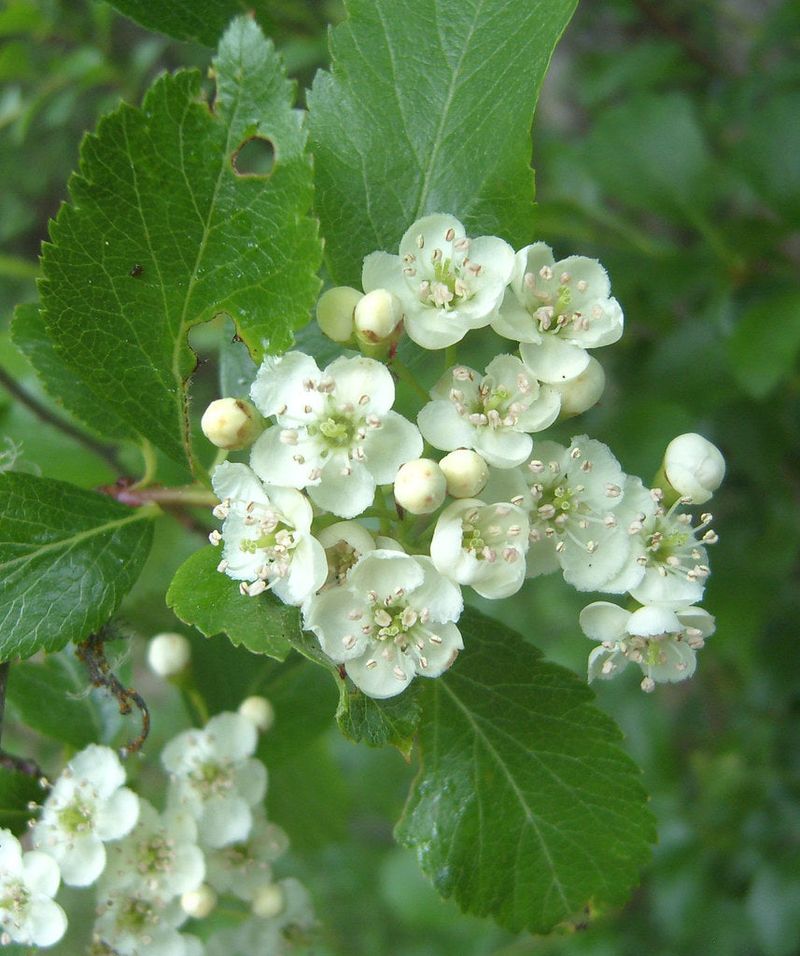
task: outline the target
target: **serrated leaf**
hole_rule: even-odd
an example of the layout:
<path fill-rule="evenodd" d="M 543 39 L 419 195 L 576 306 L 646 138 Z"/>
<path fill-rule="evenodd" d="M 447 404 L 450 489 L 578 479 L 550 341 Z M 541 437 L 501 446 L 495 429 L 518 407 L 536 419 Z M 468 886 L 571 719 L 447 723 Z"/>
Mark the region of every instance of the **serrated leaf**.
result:
<path fill-rule="evenodd" d="M 6 828 L 19 835 L 27 831 L 27 821 L 33 817 L 33 813 L 28 807 L 28 803 L 32 802 L 37 803 L 43 799 L 44 792 L 35 778 L 16 771 L 0 768 L 0 828 Z"/>
<path fill-rule="evenodd" d="M 453 896 L 462 909 L 480 915 L 490 915 L 507 928 L 543 933 L 580 912 L 587 903 L 619 903 L 625 898 L 647 856 L 655 834 L 636 766 L 619 746 L 621 735 L 612 720 L 592 705 L 593 693 L 571 672 L 548 662 L 516 633 L 470 609 L 459 620 L 466 648 L 448 674 L 425 685 L 420 736 L 421 768 L 396 833 L 400 843 L 416 848 L 422 868 L 443 896 Z"/>
<path fill-rule="evenodd" d="M 209 545 L 192 555 L 178 570 L 167 592 L 166 602 L 183 622 L 195 627 L 208 638 L 224 632 L 235 646 L 242 645 L 253 653 L 265 654 L 278 660 L 284 660 L 292 646 L 292 639 L 300 632 L 299 612 L 296 608 L 285 605 L 268 593 L 252 599 L 240 593 L 238 583 L 216 569 L 220 559 L 219 552 Z"/>
<path fill-rule="evenodd" d="M 79 173 L 70 180 L 71 204 L 63 206 L 51 227 L 51 242 L 43 248 L 41 293 L 46 327 L 60 357 L 103 408 L 108 409 L 178 462 L 190 457 L 187 416 L 187 382 L 196 362 L 186 340 L 188 329 L 221 313 L 229 314 L 256 359 L 267 343 L 277 351 L 290 345 L 292 329 L 305 323 L 319 285 L 315 275 L 321 253 L 316 224 L 307 214 L 312 200 L 312 177 L 301 114 L 292 108 L 293 89 L 271 44 L 249 18 L 239 18 L 227 30 L 214 63 L 217 90 L 211 108 L 201 95 L 201 75 L 194 70 L 161 77 L 147 93 L 141 110 L 125 104 L 101 121 L 95 134 L 84 139 Z M 270 141 L 276 157 L 267 175 L 240 174 L 236 167 L 238 150 L 253 137 Z"/>
<path fill-rule="evenodd" d="M 87 673 L 72 659 L 62 654 L 49 656 L 43 661 L 26 661 L 12 667 L 10 671 L 7 695 L 7 700 L 25 725 L 37 732 L 70 745 L 77 750 L 100 738 L 102 731 L 99 715 L 92 699 L 87 693 L 89 686 Z"/>
<path fill-rule="evenodd" d="M 136 580 L 151 546 L 153 511 L 146 507 L 134 510 L 101 495 L 59 481 L 22 474 L 8 473 L 0 475 L 0 577 L 4 581 L 0 601 L 0 661 L 27 657 L 39 650 L 55 651 L 98 630 L 110 618 Z"/>
<path fill-rule="evenodd" d="M 314 148 L 318 211 L 326 241 L 326 258 L 337 283 L 358 284 L 364 255 L 379 249 L 396 252 L 402 234 L 417 217 L 434 212 L 454 213 L 473 235 L 496 234 L 519 246 L 532 240 L 533 192 L 530 133 L 533 109 L 551 54 L 575 7 L 573 0 L 406 0 L 400 16 L 393 0 L 352 0 L 347 5 L 349 16 L 331 35 L 332 74 L 318 73 L 309 98 L 311 140 Z"/>
<path fill-rule="evenodd" d="M 758 399 L 764 398 L 791 374 L 800 353 L 800 292 L 785 292 L 770 296 L 750 306 L 743 314 L 728 343 L 728 355 L 734 375 L 747 393 Z"/>
<path fill-rule="evenodd" d="M 136 438 L 136 430 L 117 416 L 104 404 L 100 404 L 90 389 L 79 380 L 59 356 L 46 329 L 40 307 L 34 303 L 27 303 L 16 307 L 11 329 L 13 342 L 27 358 L 49 395 L 67 411 L 98 434 L 117 439 Z"/>
<path fill-rule="evenodd" d="M 374 747 L 395 746 L 406 757 L 410 756 L 414 735 L 420 722 L 421 710 L 419 701 L 420 681 L 414 684 L 402 694 L 385 700 L 377 700 L 366 695 L 357 688 L 348 687 L 346 682 L 340 682 L 340 699 L 336 714 L 337 723 L 343 734 L 355 742 L 362 742 Z"/>

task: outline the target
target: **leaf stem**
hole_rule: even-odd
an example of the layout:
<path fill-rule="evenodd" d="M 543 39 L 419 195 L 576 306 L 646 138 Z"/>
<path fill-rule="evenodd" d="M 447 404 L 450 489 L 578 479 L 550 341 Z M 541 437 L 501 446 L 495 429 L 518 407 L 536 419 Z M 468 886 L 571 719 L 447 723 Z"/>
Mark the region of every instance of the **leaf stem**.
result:
<path fill-rule="evenodd" d="M 97 440 L 75 427 L 65 420 L 54 414 L 42 403 L 31 395 L 24 389 L 8 374 L 6 370 L 0 367 L 0 385 L 19 402 L 25 406 L 40 420 L 54 427 L 73 440 L 81 444 L 94 454 L 103 459 L 116 474 L 124 474 L 125 470 L 118 457 L 117 450 L 112 446 Z"/>
<path fill-rule="evenodd" d="M 143 474 L 140 480 L 130 487 L 133 489 L 145 488 L 152 482 L 155 476 L 157 469 L 157 459 L 153 445 L 146 438 L 142 438 L 142 441 L 139 447 L 143 460 Z"/>
<path fill-rule="evenodd" d="M 219 502 L 219 498 L 211 491 L 199 485 L 171 487 L 152 486 L 146 488 L 121 480 L 114 485 L 106 486 L 98 490 L 123 503 L 135 507 L 142 506 L 153 503 L 166 506 L 189 507 L 212 507 Z"/>

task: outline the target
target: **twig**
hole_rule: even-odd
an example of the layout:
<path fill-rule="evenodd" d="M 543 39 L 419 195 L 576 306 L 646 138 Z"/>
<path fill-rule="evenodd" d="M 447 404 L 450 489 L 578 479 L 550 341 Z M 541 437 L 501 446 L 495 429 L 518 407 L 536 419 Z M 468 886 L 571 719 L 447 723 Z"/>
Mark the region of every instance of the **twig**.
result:
<path fill-rule="evenodd" d="M 34 760 L 15 756 L 0 748 L 0 767 L 13 771 L 19 772 L 29 776 L 41 779 L 43 775 L 42 771 Z M 2 731 L 7 686 L 10 668 L 10 662 L 0 663 L 0 735 Z"/>
<path fill-rule="evenodd" d="M 120 714 L 126 715 L 130 713 L 134 704 L 141 713 L 142 727 L 141 732 L 125 746 L 119 749 L 121 756 L 126 757 L 130 754 L 139 751 L 147 739 L 150 729 L 150 716 L 148 706 L 140 694 L 133 688 L 125 687 L 112 671 L 105 655 L 105 642 L 116 637 L 106 627 L 76 645 L 76 654 L 86 667 L 92 684 L 96 687 L 102 687 L 109 691 L 116 699 Z"/>
<path fill-rule="evenodd" d="M 89 450 L 104 460 L 116 473 L 121 474 L 125 470 L 118 459 L 116 449 L 112 446 L 96 440 L 71 424 L 64 419 L 54 414 L 43 404 L 36 399 L 20 386 L 4 369 L 0 366 L 0 384 L 15 398 L 23 404 L 41 420 L 56 428 L 69 437 L 82 444 Z"/>

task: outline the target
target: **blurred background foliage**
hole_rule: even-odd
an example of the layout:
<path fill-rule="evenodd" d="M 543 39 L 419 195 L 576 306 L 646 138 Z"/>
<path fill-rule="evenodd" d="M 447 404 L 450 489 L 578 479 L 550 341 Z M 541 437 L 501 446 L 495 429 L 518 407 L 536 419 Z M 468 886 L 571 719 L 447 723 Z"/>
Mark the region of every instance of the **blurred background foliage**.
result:
<path fill-rule="evenodd" d="M 272 775 L 268 811 L 292 835 L 293 853 L 283 867 L 308 883 L 325 929 L 322 953 L 339 954 L 550 956 L 792 956 L 800 951 L 800 594 L 797 571 L 800 540 L 800 122 L 800 5 L 789 0 L 583 0 L 554 58 L 533 132 L 539 215 L 535 238 L 549 241 L 557 255 L 596 255 L 607 268 L 628 320 L 624 340 L 600 354 L 610 382 L 601 405 L 561 434 L 585 431 L 610 444 L 626 469 L 650 479 L 671 436 L 698 430 L 724 449 L 730 475 L 715 504 L 715 526 L 721 536 L 704 605 L 719 619 L 694 680 L 643 696 L 633 673 L 598 689 L 600 703 L 619 721 L 643 773 L 659 822 L 660 841 L 640 887 L 624 910 L 598 914 L 547 939 L 513 938 L 490 924 L 461 916 L 426 886 L 411 855 L 394 846 L 391 834 L 413 771 L 398 754 L 352 746 L 331 729 L 335 693 L 324 674 L 297 660 L 282 666 L 234 650 L 224 638 L 195 640 L 194 675 L 212 711 L 236 706 L 245 692 L 266 692 L 276 704 L 277 725 L 262 747 Z M 208 65 L 209 51 L 143 31 L 102 3 L 89 0 L 7 0 L 0 8 L 0 251 L 0 461 L 13 467 L 93 487 L 116 477 L 109 449 L 88 447 L 51 422 L 62 418 L 9 340 L 13 306 L 34 299 L 38 249 L 76 163 L 81 135 L 122 98 L 135 103 L 160 69 Z M 589 647 L 577 628 L 577 612 L 590 599 L 549 578 L 536 580 L 498 612 L 556 660 L 582 673 Z M 162 597 L 171 573 L 202 539 L 189 526 L 171 519 L 160 522 L 154 554 L 123 610 L 126 632 L 146 636 L 174 625 Z M 326 57 L 325 24 L 342 16 L 339 3 L 274 3 L 273 34 L 302 92 Z M 43 674 L 35 660 L 12 670 L 8 709 L 20 722 L 7 746 L 34 748 L 30 702 L 44 676 L 68 695 L 81 679 L 65 652 L 57 673 Z M 121 643 L 122 669 L 134 672 L 157 714 L 150 753 L 187 721 L 177 691 L 153 685 L 141 667 L 142 641 Z M 193 339 L 204 360 L 195 383 L 196 410 L 217 394 L 216 329 L 203 330 Z M 65 697 L 78 737 L 87 708 L 108 739 L 124 732 L 95 692 L 88 698 Z M 122 450 L 122 464 L 133 474 L 141 467 L 136 452 Z M 79 952 L 72 936 L 53 952 Z M 42 749 L 45 765 L 64 756 Z M 18 402 L 20 387 L 33 402 Z"/>

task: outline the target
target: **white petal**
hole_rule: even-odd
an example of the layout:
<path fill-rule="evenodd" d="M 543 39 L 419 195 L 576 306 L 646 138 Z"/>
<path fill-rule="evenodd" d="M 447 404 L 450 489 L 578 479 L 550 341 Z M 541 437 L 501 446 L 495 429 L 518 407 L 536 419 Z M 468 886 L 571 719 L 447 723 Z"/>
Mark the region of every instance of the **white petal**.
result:
<path fill-rule="evenodd" d="M 237 795 L 231 795 L 224 797 L 216 797 L 209 800 L 204 804 L 203 813 L 199 823 L 200 832 L 204 843 L 210 847 L 217 848 L 245 840 L 249 833 L 252 820 L 251 812 L 247 802 Z"/>
<path fill-rule="evenodd" d="M 626 630 L 628 634 L 644 637 L 651 637 L 663 634 L 678 634 L 681 630 L 681 625 L 674 611 L 661 607 L 645 606 L 633 611 L 626 625 Z"/>
<path fill-rule="evenodd" d="M 594 648 L 588 658 L 588 681 L 591 682 L 596 679 L 610 679 L 614 677 L 624 669 L 628 663 L 628 659 L 622 652 L 608 649 L 601 645 Z"/>
<path fill-rule="evenodd" d="M 93 883 L 102 873 L 106 862 L 106 852 L 103 843 L 93 835 L 80 838 L 75 838 L 71 847 L 66 850 L 61 857 L 60 862 L 61 874 L 64 884 L 72 886 L 87 886 Z"/>
<path fill-rule="evenodd" d="M 361 630 L 361 620 L 350 617 L 351 612 L 364 614 L 367 605 L 358 593 L 353 593 L 350 588 L 332 588 L 313 598 L 307 607 L 304 616 L 304 626 L 315 633 L 324 652 L 335 662 L 340 663 L 350 658 L 360 656 L 364 650 L 366 639 Z"/>
<path fill-rule="evenodd" d="M 522 305 L 513 289 L 509 288 L 506 292 L 498 310 L 492 318 L 491 327 L 501 336 L 520 342 L 539 342 L 542 336 L 535 321 L 528 310 Z"/>
<path fill-rule="evenodd" d="M 413 558 L 423 570 L 424 576 L 420 584 L 412 589 L 408 589 L 407 600 L 409 605 L 420 610 L 427 607 L 432 621 L 437 622 L 457 621 L 463 609 L 463 600 L 459 586 L 447 578 L 436 569 L 431 559 L 423 556 Z"/>
<path fill-rule="evenodd" d="M 251 388 L 251 399 L 263 416 L 274 416 L 282 406 L 287 405 L 290 410 L 298 410 L 309 394 L 304 392 L 302 384 L 304 380 L 319 380 L 321 373 L 313 358 L 307 354 L 297 351 L 291 351 L 280 357 L 267 356 L 259 369 L 255 380 Z"/>
<path fill-rule="evenodd" d="M 677 682 L 687 679 L 692 676 L 696 668 L 696 653 L 688 644 L 669 639 L 657 643 L 660 654 L 664 659 L 651 664 L 642 665 L 643 672 L 657 682 Z"/>
<path fill-rule="evenodd" d="M 616 642 L 624 636 L 626 625 L 630 617 L 631 613 L 618 605 L 608 602 L 601 601 L 590 604 L 581 611 L 579 618 L 579 624 L 585 635 L 591 639 L 601 642 Z"/>
<path fill-rule="evenodd" d="M 532 438 L 527 434 L 502 428 L 494 429 L 485 427 L 476 429 L 472 447 L 481 454 L 490 466 L 501 469 L 512 468 L 522 464 L 530 455 L 533 443 Z"/>
<path fill-rule="evenodd" d="M 388 660 L 377 650 L 372 658 L 370 648 L 360 657 L 346 662 L 345 667 L 348 675 L 356 686 L 369 696 L 379 699 L 385 699 L 396 695 L 406 689 L 416 672 L 414 663 L 408 655 L 399 652 L 393 646 Z M 366 666 L 369 661 L 377 661 L 377 665 L 370 667 Z M 398 678 L 394 668 L 399 668 L 402 676 Z"/>
<path fill-rule="evenodd" d="M 459 650 L 463 649 L 463 639 L 458 627 L 453 623 L 442 623 L 438 624 L 431 624 L 428 629 L 433 634 L 441 638 L 440 642 L 427 641 L 424 654 L 427 661 L 427 668 L 418 667 L 417 674 L 428 677 L 434 678 L 439 676 L 452 665 L 456 658 Z"/>
<path fill-rule="evenodd" d="M 534 577 L 544 574 L 549 574 L 559 569 L 560 565 L 556 551 L 554 541 L 543 536 L 540 540 L 531 542 L 526 556 L 526 578 Z"/>
<path fill-rule="evenodd" d="M 405 232 L 400 243 L 400 257 L 409 254 L 416 256 L 426 254 L 430 256 L 435 248 L 441 248 L 444 259 L 453 258 L 453 244 L 465 236 L 465 230 L 463 224 L 451 214 L 435 213 L 423 217 L 414 222 Z M 420 254 L 419 237 L 422 237 L 422 247 L 425 252 Z M 452 239 L 445 238 L 452 229 Z"/>
<path fill-rule="evenodd" d="M 266 793 L 268 776 L 266 767 L 262 762 L 256 759 L 249 759 L 241 766 L 237 768 L 234 776 L 236 789 L 239 795 L 250 807 L 262 802 Z"/>
<path fill-rule="evenodd" d="M 22 852 L 20 843 L 14 835 L 8 829 L 0 829 L 0 870 L 10 875 L 14 875 L 22 871 Z"/>
<path fill-rule="evenodd" d="M 215 470 L 212 476 L 212 485 L 215 493 L 221 500 L 230 499 L 246 502 L 253 501 L 262 503 L 267 501 L 267 496 L 263 485 L 251 468 L 242 463 L 223 462 Z"/>
<path fill-rule="evenodd" d="M 441 450 L 450 451 L 463 447 L 472 448 L 475 437 L 475 427 L 459 414 L 451 400 L 436 400 L 425 405 L 418 414 L 418 425 L 423 437 L 434 447 Z"/>
<path fill-rule="evenodd" d="M 313 510 L 307 498 L 296 489 L 276 486 L 269 489 L 269 499 L 272 505 L 287 519 L 287 523 L 291 524 L 299 531 L 304 533 L 309 532 L 313 518 Z"/>
<path fill-rule="evenodd" d="M 324 467 L 318 484 L 309 488 L 308 493 L 312 500 L 317 506 L 343 518 L 353 518 L 363 512 L 372 502 L 374 496 L 376 484 L 374 477 L 363 463 L 356 461 L 349 461 L 346 466 L 350 469 L 350 474 L 343 476 L 342 471 L 347 460 L 342 454 L 329 459 Z"/>
<path fill-rule="evenodd" d="M 425 576 L 425 572 L 421 563 L 413 557 L 394 551 L 386 551 L 378 549 L 365 555 L 354 568 L 350 577 L 350 587 L 356 594 L 364 595 L 373 590 L 380 599 L 392 594 L 398 586 L 410 592 L 422 585 Z"/>
<path fill-rule="evenodd" d="M 377 484 L 387 484 L 393 482 L 401 465 L 420 456 L 423 448 L 423 441 L 416 426 L 400 415 L 394 412 L 387 412 L 383 418 L 379 428 L 369 430 L 364 445 L 367 466 Z"/>
<path fill-rule="evenodd" d="M 471 328 L 464 320 L 457 311 L 449 312 L 419 303 L 413 311 L 409 310 L 405 316 L 404 325 L 410 339 L 423 348 L 430 350 L 439 350 L 459 342 Z"/>
<path fill-rule="evenodd" d="M 364 261 L 362 271 L 362 287 L 365 293 L 381 288 L 386 289 L 402 297 L 409 294 L 408 285 L 404 282 L 401 257 L 384 252 L 375 252 L 368 255 Z"/>
<path fill-rule="evenodd" d="M 26 925 L 29 938 L 29 942 L 39 947 L 51 946 L 62 938 L 67 928 L 67 918 L 62 907 L 47 897 L 41 897 L 31 902 Z"/>
<path fill-rule="evenodd" d="M 317 462 L 313 460 L 307 460 L 303 463 L 298 463 L 294 458 L 308 450 L 305 446 L 284 444 L 280 439 L 282 428 L 277 426 L 268 429 L 261 434 L 251 449 L 250 466 L 266 485 L 283 486 L 296 489 L 305 488 L 309 482 L 309 472 Z"/>
<path fill-rule="evenodd" d="M 116 791 L 98 810 L 95 820 L 95 831 L 99 839 L 104 841 L 120 839 L 132 830 L 138 820 L 140 808 L 138 796 L 131 790 L 125 787 Z"/>
<path fill-rule="evenodd" d="M 209 742 L 212 752 L 218 759 L 236 762 L 250 757 L 256 749 L 258 736 L 255 726 L 243 716 L 237 713 L 224 712 L 217 715 L 208 722 L 204 732 Z"/>
<path fill-rule="evenodd" d="M 284 603 L 296 606 L 302 605 L 305 600 L 324 585 L 328 572 L 328 565 L 324 549 L 316 539 L 310 536 L 303 536 L 292 551 L 292 558 L 287 577 L 276 578 L 272 590 Z"/>
<path fill-rule="evenodd" d="M 125 772 L 116 753 L 111 748 L 101 745 L 91 744 L 72 758 L 68 765 L 76 778 L 81 778 L 93 786 L 101 797 L 108 795 L 125 783 Z"/>
<path fill-rule="evenodd" d="M 589 361 L 589 354 L 581 347 L 564 342 L 556 333 L 545 333 L 538 344 L 523 342 L 520 346 L 520 352 L 523 362 L 537 379 L 546 383 L 556 383 L 574 378 L 583 372 Z"/>
<path fill-rule="evenodd" d="M 640 583 L 630 592 L 633 597 L 642 604 L 659 605 L 665 605 L 673 608 L 695 604 L 702 599 L 705 586 L 704 580 L 688 580 L 684 571 L 671 574 L 668 568 L 666 576 L 661 575 L 657 567 L 647 567 Z"/>
<path fill-rule="evenodd" d="M 174 850 L 175 854 L 169 881 L 170 890 L 176 895 L 193 890 L 198 887 L 205 877 L 205 856 L 200 848 L 191 844 L 178 844 Z"/>
<path fill-rule="evenodd" d="M 60 872 L 59 867 L 55 860 L 46 853 L 33 850 L 26 853 L 22 860 L 23 877 L 26 887 L 33 893 L 52 897 L 56 894 L 60 881 Z"/>
<path fill-rule="evenodd" d="M 389 411 L 394 403 L 395 393 L 394 381 L 386 365 L 366 357 L 339 357 L 325 369 L 326 376 L 330 376 L 335 381 L 335 395 L 337 404 L 348 403 L 379 415 Z M 365 404 L 360 400 L 366 395 L 370 402 Z"/>
<path fill-rule="evenodd" d="M 691 627 L 701 631 L 702 637 L 706 638 L 713 634 L 715 630 L 715 618 L 702 608 L 688 607 L 677 611 L 677 616 L 683 627 Z"/>
<path fill-rule="evenodd" d="M 471 583 L 472 588 L 482 597 L 493 600 L 508 597 L 518 592 L 522 586 L 527 576 L 527 566 L 525 560 L 521 557 L 512 563 L 499 559 L 493 563 L 482 562 L 481 575 L 476 577 Z"/>
<path fill-rule="evenodd" d="M 541 431 L 547 428 L 556 421 L 560 412 L 562 401 L 560 393 L 553 388 L 543 385 L 536 400 L 525 411 L 520 414 L 517 425 L 520 430 L 531 433 Z"/>

